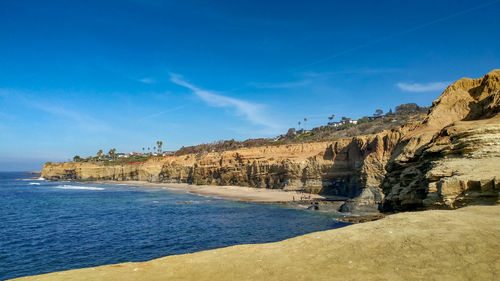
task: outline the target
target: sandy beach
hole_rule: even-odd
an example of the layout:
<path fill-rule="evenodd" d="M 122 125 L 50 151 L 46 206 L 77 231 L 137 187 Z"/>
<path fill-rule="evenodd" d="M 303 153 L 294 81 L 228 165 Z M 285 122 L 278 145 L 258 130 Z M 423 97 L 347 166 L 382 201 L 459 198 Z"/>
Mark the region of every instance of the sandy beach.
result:
<path fill-rule="evenodd" d="M 238 201 L 270 203 L 299 201 L 322 200 L 342 200 L 346 198 L 328 196 L 328 197 L 322 195 L 280 190 L 272 189 L 256 188 L 236 186 L 195 185 L 180 183 L 153 183 L 145 181 L 98 181 L 100 182 L 110 184 L 119 184 L 136 185 L 159 188 L 172 188 L 183 189 L 190 193 L 207 196 L 211 196 Z"/>
<path fill-rule="evenodd" d="M 183 255 L 170 256 L 140 263 L 126 263 L 74 270 L 18 279 L 19 280 L 454 280 L 498 280 L 500 267 L 500 206 L 472 206 L 456 210 L 439 210 L 403 213 L 392 215 L 377 221 L 353 225 L 338 229 L 313 233 L 274 243 L 235 246 Z"/>

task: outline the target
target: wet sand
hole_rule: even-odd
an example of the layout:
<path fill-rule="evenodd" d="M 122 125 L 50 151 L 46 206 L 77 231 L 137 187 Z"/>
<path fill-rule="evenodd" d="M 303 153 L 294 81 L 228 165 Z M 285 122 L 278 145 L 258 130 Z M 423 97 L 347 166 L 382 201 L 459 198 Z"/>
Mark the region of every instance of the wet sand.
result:
<path fill-rule="evenodd" d="M 381 220 L 348 226 L 343 228 L 313 233 L 274 243 L 235 246 L 183 255 L 170 256 L 145 262 L 119 264 L 74 270 L 18 279 L 23 280 L 218 280 L 451 280 L 500 280 L 500 206 L 472 206 L 457 210 L 439 210 L 402 213 L 389 216 Z"/>

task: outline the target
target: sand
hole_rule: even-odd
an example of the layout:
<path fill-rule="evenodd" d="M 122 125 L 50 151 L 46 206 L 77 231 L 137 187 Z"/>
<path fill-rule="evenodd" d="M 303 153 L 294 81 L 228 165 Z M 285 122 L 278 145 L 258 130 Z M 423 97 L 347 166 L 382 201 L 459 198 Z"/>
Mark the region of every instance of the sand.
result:
<path fill-rule="evenodd" d="M 274 243 L 249 245 L 241 245 L 189 254 L 170 256 L 140 263 L 128 263 L 74 270 L 18 279 L 19 280 L 278 280 L 454 280 L 500 280 L 500 206 L 472 206 L 452 211 L 439 210 L 396 214 L 377 221 L 347 226 L 343 228 L 313 233 Z"/>
<path fill-rule="evenodd" d="M 341 200 L 345 198 L 326 197 L 321 195 L 272 189 L 258 188 L 235 186 L 196 185 L 192 185 L 181 183 L 153 183 L 145 181 L 101 181 L 102 183 L 119 184 L 124 184 L 145 186 L 159 188 L 172 188 L 183 189 L 190 193 L 207 196 L 211 196 L 238 201 L 270 203 L 281 202 L 287 202 L 305 200 L 323 200 L 327 199 L 332 200 Z"/>

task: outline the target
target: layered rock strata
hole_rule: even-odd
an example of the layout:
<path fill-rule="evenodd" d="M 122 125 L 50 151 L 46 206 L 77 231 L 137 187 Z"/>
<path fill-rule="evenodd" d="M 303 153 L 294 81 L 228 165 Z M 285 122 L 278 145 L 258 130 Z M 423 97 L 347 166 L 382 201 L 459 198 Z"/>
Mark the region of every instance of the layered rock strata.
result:
<path fill-rule="evenodd" d="M 450 85 L 434 103 L 424 121 L 407 124 L 397 129 L 372 135 L 361 136 L 329 142 L 323 142 L 247 148 L 219 153 L 193 154 L 164 159 L 153 159 L 141 164 L 129 164 L 108 166 L 98 163 L 47 163 L 42 170 L 42 177 L 52 180 L 142 180 L 154 182 L 220 185 L 234 185 L 289 190 L 343 196 L 351 198 L 340 210 L 348 212 L 369 212 L 379 208 L 384 211 L 395 211 L 431 208 L 454 208 L 473 203 L 497 203 L 500 186 L 500 119 L 498 115 L 500 107 L 500 70 L 495 70 L 478 79 L 464 78 Z"/>

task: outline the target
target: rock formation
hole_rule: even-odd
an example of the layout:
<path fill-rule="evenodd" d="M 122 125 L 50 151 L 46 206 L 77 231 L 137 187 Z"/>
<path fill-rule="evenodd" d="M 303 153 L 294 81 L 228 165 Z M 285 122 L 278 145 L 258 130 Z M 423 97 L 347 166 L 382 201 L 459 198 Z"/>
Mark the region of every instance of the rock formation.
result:
<path fill-rule="evenodd" d="M 42 170 L 42 177 L 52 180 L 68 179 L 75 180 L 140 180 L 169 183 L 176 182 L 216 185 L 233 185 L 301 191 L 350 197 L 340 210 L 348 212 L 363 212 L 374 211 L 378 208 L 384 211 L 396 211 L 429 208 L 454 208 L 476 202 L 492 203 L 497 202 L 500 188 L 500 97 L 500 70 L 495 70 L 479 79 L 463 78 L 449 86 L 433 104 L 424 121 L 410 123 L 397 129 L 376 134 L 324 142 L 246 148 L 218 153 L 192 154 L 166 159 L 152 159 L 142 164 L 131 164 L 107 166 L 100 163 L 47 163 Z"/>

